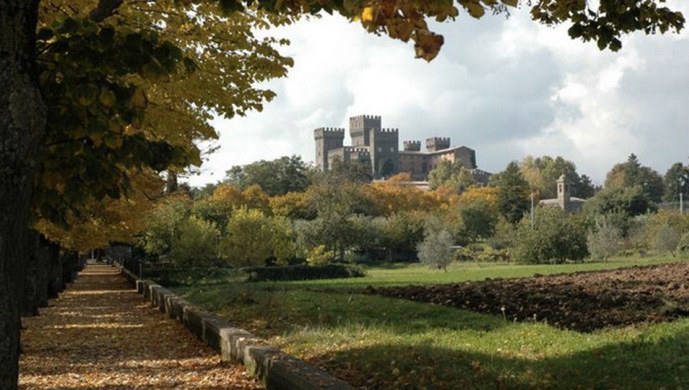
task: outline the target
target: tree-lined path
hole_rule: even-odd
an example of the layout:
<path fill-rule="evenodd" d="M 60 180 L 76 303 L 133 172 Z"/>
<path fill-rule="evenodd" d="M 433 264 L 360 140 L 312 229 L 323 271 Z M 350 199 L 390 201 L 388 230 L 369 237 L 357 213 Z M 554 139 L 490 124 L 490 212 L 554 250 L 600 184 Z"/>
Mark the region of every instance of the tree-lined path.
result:
<path fill-rule="evenodd" d="M 241 389 L 255 389 L 263 387 L 241 367 L 221 362 L 219 356 L 175 321 L 168 318 L 145 302 L 118 272 L 116 268 L 100 264 L 90 264 L 79 276 L 74 284 L 47 308 L 41 310 L 41 316 L 23 319 L 22 344 L 24 352 L 20 361 L 20 388 L 25 389 Z"/>

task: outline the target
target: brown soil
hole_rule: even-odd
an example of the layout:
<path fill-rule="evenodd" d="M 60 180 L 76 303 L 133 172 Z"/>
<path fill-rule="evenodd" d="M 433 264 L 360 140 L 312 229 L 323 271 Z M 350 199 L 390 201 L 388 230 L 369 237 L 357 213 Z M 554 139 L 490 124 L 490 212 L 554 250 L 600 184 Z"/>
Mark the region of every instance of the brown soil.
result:
<path fill-rule="evenodd" d="M 216 353 L 197 339 L 180 324 L 150 307 L 112 266 L 91 264 L 81 273 L 75 283 L 37 317 L 23 319 L 22 346 L 25 353 L 20 357 L 20 389 L 205 389 L 253 389 L 264 388 L 243 367 L 222 362 Z"/>
<path fill-rule="evenodd" d="M 584 272 L 516 279 L 488 279 L 484 281 L 439 285 L 367 288 L 366 293 L 454 307 L 504 317 L 508 320 L 544 322 L 560 328 L 586 332 L 608 327 L 616 327 L 644 323 L 654 323 L 674 320 L 681 317 L 689 316 L 689 262 L 680 262 L 658 266 L 637 267 L 605 271 Z"/>

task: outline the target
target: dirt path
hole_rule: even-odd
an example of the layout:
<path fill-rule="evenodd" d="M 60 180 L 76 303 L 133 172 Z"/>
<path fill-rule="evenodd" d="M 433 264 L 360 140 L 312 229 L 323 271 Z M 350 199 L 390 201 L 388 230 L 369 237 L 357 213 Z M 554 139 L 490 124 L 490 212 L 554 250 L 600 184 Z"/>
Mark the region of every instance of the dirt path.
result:
<path fill-rule="evenodd" d="M 24 353 L 20 362 L 20 388 L 27 389 L 254 389 L 263 388 L 240 367 L 221 362 L 217 354 L 198 340 L 179 324 L 149 306 L 113 267 L 92 263 L 80 275 L 75 283 L 37 317 L 24 319 L 22 337 Z"/>

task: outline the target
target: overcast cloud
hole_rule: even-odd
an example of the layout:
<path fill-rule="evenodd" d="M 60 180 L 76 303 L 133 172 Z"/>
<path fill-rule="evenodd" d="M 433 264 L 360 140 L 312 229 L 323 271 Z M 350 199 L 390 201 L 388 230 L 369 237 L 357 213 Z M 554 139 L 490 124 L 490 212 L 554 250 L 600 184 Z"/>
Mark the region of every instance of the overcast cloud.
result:
<path fill-rule="evenodd" d="M 287 37 L 293 43 L 283 51 L 296 61 L 287 78 L 268 84 L 279 96 L 260 113 L 251 113 L 247 117 L 215 121 L 221 135 L 220 148 L 202 168 L 203 174 L 188 179 L 193 186 L 219 181 L 231 166 L 297 154 L 306 162 L 314 161 L 313 129 L 320 127 L 348 127 L 348 117 L 356 115 L 382 115 L 383 128 L 399 128 L 400 141 L 438 136 L 451 136 L 453 146 L 464 145 L 476 150 L 478 168 L 491 172 L 502 171 L 511 160 L 520 160 L 527 156 L 558 155 L 574 162 L 580 174 L 587 174 L 600 184 L 611 167 L 634 152 L 643 165 L 651 166 L 662 174 L 675 162 L 687 163 L 689 154 L 689 33 L 649 36 L 637 34 L 623 38 L 623 48 L 619 53 L 600 52 L 595 44 L 569 40 L 565 28 L 547 28 L 530 21 L 526 11 L 517 11 L 510 18 L 485 16 L 480 22 L 467 17 L 436 27 L 445 37 L 445 44 L 439 56 L 430 63 L 415 58 L 412 45 L 368 34 L 357 24 L 350 24 L 340 17 L 327 17 L 281 29 L 276 35 Z M 689 4 L 682 2 L 677 7 L 689 18 Z"/>

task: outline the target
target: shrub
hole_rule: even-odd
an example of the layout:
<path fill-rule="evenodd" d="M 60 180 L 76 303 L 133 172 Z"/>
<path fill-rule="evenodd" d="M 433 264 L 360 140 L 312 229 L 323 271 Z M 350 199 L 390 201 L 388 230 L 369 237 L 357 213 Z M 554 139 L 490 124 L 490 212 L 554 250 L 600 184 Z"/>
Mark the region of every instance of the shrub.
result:
<path fill-rule="evenodd" d="M 656 250 L 660 253 L 664 253 L 669 252 L 674 256 L 679 243 L 682 237 L 681 233 L 679 229 L 673 226 L 666 225 L 657 230 L 655 237 L 654 245 Z"/>
<path fill-rule="evenodd" d="M 689 250 L 689 232 L 687 232 L 682 235 L 676 249 L 679 253 L 686 254 Z"/>
<path fill-rule="evenodd" d="M 172 238 L 171 246 L 170 257 L 175 264 L 180 267 L 199 267 L 211 265 L 217 257 L 217 239 L 220 233 L 213 223 L 202 219 L 191 216 L 181 222 L 177 228 L 177 234 Z"/>
<path fill-rule="evenodd" d="M 619 252 L 621 248 L 622 230 L 604 221 L 603 221 L 597 228 L 590 231 L 587 237 L 587 243 L 588 249 L 592 258 L 595 259 L 605 260 Z"/>
<path fill-rule="evenodd" d="M 429 232 L 422 243 L 417 246 L 419 260 L 433 268 L 442 269 L 446 271 L 447 266 L 452 260 L 452 251 L 450 247 L 452 244 L 452 239 L 450 233 L 446 230 L 442 230 L 439 232 Z"/>
<path fill-rule="evenodd" d="M 517 240 L 513 253 L 515 261 L 523 263 L 562 263 L 567 260 L 581 260 L 588 255 L 586 243 L 586 228 L 585 221 L 581 216 L 569 215 L 559 208 L 547 207 L 540 207 L 535 210 L 533 227 L 529 217 L 525 217 L 519 224 L 517 231 Z"/>
<path fill-rule="evenodd" d="M 334 257 L 334 253 L 331 251 L 327 251 L 325 245 L 320 245 L 308 251 L 306 259 L 308 265 L 315 266 L 323 266 L 329 263 Z"/>
<path fill-rule="evenodd" d="M 307 265 L 299 265 L 279 267 L 251 267 L 242 269 L 248 276 L 248 281 L 256 282 L 263 281 L 284 281 L 301 280 L 330 279 L 360 277 L 365 276 L 365 271 L 359 266 L 339 264 L 328 264 L 323 266 L 315 267 Z"/>

